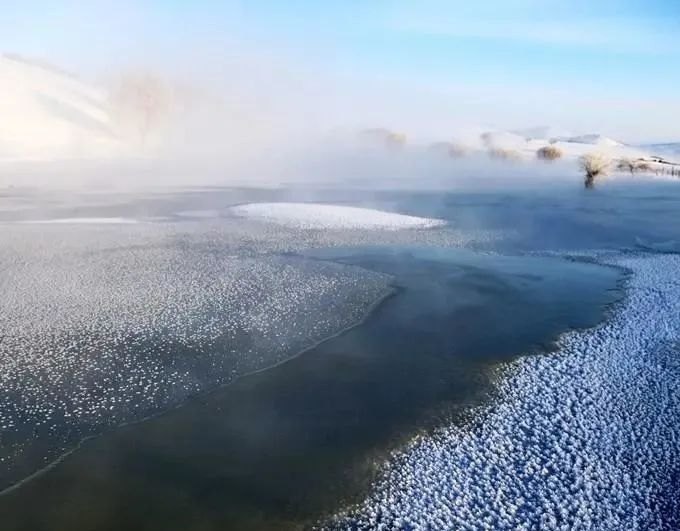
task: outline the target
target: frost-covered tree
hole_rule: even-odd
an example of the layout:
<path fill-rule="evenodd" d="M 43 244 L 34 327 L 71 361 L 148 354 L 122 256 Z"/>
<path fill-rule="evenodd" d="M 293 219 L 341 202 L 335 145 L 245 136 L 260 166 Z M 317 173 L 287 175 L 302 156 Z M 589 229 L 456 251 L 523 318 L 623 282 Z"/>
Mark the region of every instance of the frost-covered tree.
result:
<path fill-rule="evenodd" d="M 585 179 L 584 184 L 586 188 L 593 188 L 596 178 L 606 175 L 610 169 L 611 161 L 609 157 L 601 153 L 588 153 L 580 158 L 580 166 L 585 175 Z"/>
<path fill-rule="evenodd" d="M 141 144 L 146 144 L 149 135 L 160 127 L 171 111 L 171 92 L 167 84 L 159 77 L 152 73 L 145 71 L 137 72 L 129 72 L 122 75 L 110 94 L 110 102 L 112 118 L 122 129 L 135 132 Z"/>
<path fill-rule="evenodd" d="M 618 161 L 616 168 L 619 171 L 630 172 L 631 175 L 633 175 L 636 169 L 636 162 L 631 159 L 627 158 L 623 158 Z"/>

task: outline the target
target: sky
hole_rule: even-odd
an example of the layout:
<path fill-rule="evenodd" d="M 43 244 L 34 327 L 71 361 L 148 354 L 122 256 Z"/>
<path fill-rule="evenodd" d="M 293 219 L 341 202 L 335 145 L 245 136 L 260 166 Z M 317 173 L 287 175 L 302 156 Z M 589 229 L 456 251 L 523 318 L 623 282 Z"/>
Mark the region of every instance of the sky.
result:
<path fill-rule="evenodd" d="M 320 126 L 385 126 L 423 136 L 451 135 L 476 128 L 513 129 L 546 125 L 576 133 L 599 132 L 628 142 L 680 141 L 680 3 L 676 0 L 465 0 L 370 0 L 252 0 L 248 1 L 170 0 L 4 0 L 0 16 L 0 50 L 41 58 L 78 73 L 101 78 L 106 72 L 136 64 L 151 64 L 160 69 L 183 67 L 223 75 L 223 83 L 239 86 L 251 105 L 302 116 Z"/>

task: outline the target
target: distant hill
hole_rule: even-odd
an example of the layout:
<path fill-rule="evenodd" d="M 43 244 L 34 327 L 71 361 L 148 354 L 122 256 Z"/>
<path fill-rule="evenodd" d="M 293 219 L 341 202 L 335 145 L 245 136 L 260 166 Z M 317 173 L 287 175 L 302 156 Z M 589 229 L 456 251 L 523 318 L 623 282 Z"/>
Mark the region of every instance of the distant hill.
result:
<path fill-rule="evenodd" d="M 49 65 L 14 55 L 0 55 L 0 158 L 13 158 L 44 159 L 66 157 L 96 157 L 113 155 L 120 145 L 112 131 L 105 91 L 81 82 L 75 77 Z"/>
<path fill-rule="evenodd" d="M 651 152 L 658 155 L 673 155 L 677 157 L 680 156 L 680 142 L 672 142 L 670 143 L 664 143 L 646 144 L 641 146 L 642 148 Z"/>
<path fill-rule="evenodd" d="M 538 126 L 536 127 L 526 128 L 510 131 L 515 134 L 522 136 L 527 140 L 542 139 L 547 139 L 565 137 L 570 137 L 571 133 L 562 129 L 550 126 Z"/>
<path fill-rule="evenodd" d="M 565 137 L 556 137 L 551 139 L 554 141 L 558 141 L 572 143 L 595 145 L 605 147 L 619 147 L 625 144 L 599 134 L 586 134 L 584 135 Z"/>

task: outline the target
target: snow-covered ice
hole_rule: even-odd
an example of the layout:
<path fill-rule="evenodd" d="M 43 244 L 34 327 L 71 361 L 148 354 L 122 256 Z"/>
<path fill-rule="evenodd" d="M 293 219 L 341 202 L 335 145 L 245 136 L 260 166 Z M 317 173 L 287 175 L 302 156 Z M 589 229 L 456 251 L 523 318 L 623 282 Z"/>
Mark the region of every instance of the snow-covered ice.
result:
<path fill-rule="evenodd" d="M 28 463 L 44 463 L 83 438 L 111 426 L 141 418 L 183 401 L 187 396 L 230 381 L 243 374 L 269 367 L 359 320 L 373 303 L 389 292 L 387 275 L 325 262 L 245 252 L 241 239 L 228 230 L 221 234 L 193 224 L 179 224 L 194 232 L 182 233 L 178 225 L 145 223 L 128 226 L 86 223 L 77 225 L 53 224 L 14 224 L 0 231 L 0 390 L 0 488 L 20 478 Z"/>
<path fill-rule="evenodd" d="M 18 222 L 25 224 L 133 224 L 138 223 L 138 220 L 132 218 L 114 217 L 81 217 L 79 218 L 58 218 L 50 219 L 28 220 Z"/>
<path fill-rule="evenodd" d="M 572 332 L 562 337 L 558 353 L 518 359 L 501 380 L 498 400 L 480 413 L 479 421 L 465 427 L 453 425 L 414 440 L 409 447 L 393 455 L 366 501 L 338 516 L 329 526 L 335 529 L 473 530 L 522 529 L 606 530 L 671 530 L 680 528 L 680 290 L 680 257 L 676 255 L 626 255 L 605 259 L 632 271 L 627 296 L 606 322 L 591 330 Z"/>
<path fill-rule="evenodd" d="M 209 210 L 187 210 L 178 212 L 174 214 L 180 217 L 197 218 L 217 218 L 220 216 L 220 212 L 217 210 Z"/>
<path fill-rule="evenodd" d="M 251 203 L 233 207 L 229 210 L 234 215 L 295 228 L 314 229 L 380 229 L 384 230 L 419 229 L 437 227 L 446 223 L 442 220 L 412 216 L 366 208 L 314 203 L 283 203 Z"/>
<path fill-rule="evenodd" d="M 504 231 L 463 231 L 447 226 L 432 230 L 304 230 L 237 217 L 197 218 L 190 223 L 170 221 L 151 223 L 152 217 L 74 218 L 72 213 L 35 223 L 23 223 L 9 215 L 0 224 L 0 331 L 0 488 L 30 473 L 30 463 L 47 462 L 83 437 L 121 423 L 136 420 L 176 404 L 189 395 L 229 381 L 245 373 L 268 367 L 361 319 L 369 307 L 389 291 L 390 278 L 378 273 L 289 255 L 309 248 L 387 243 L 457 246 L 488 242 L 507 237 Z M 34 205 L 20 196 L 19 204 Z M 138 223 L 117 223 L 134 218 Z M 56 206 L 45 200 L 46 209 Z"/>

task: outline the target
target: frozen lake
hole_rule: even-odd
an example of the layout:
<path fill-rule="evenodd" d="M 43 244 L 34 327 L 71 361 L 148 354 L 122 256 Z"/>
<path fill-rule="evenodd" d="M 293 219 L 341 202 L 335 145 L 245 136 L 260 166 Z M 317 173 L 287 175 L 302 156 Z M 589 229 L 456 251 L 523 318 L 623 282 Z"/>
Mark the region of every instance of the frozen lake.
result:
<path fill-rule="evenodd" d="M 611 183 L 589 193 L 579 189 L 483 191 L 370 192 L 354 190 L 218 189 L 140 195 L 87 193 L 78 198 L 13 190 L 0 197 L 4 334 L 0 346 L 4 395 L 0 401 L 0 479 L 6 487 L 32 474 L 88 436 L 98 435 L 50 469 L 0 497 L 0 516 L 6 529 L 113 529 L 143 527 L 186 529 L 198 522 L 208 530 L 234 526 L 240 529 L 299 528 L 354 506 L 336 522 L 367 530 L 377 523 L 366 517 L 375 506 L 391 525 L 408 513 L 419 526 L 429 504 L 400 502 L 401 513 L 392 515 L 383 500 L 407 492 L 407 472 L 423 478 L 429 450 L 410 455 L 413 435 L 452 426 L 456 437 L 474 437 L 478 423 L 505 426 L 483 410 L 498 402 L 513 405 L 526 382 L 504 374 L 522 354 L 553 367 L 550 350 L 561 360 L 563 345 L 552 343 L 564 332 L 596 326 L 605 314 L 614 320 L 637 270 L 625 261 L 626 253 L 651 259 L 674 250 L 680 237 L 680 195 L 673 183 Z M 307 200 L 400 213 L 415 219 L 444 220 L 447 225 L 399 230 L 351 226 L 319 230 L 234 216 L 230 208 L 242 203 Z M 399 454 L 393 477 L 382 465 L 394 450 Z M 419 488 L 440 488 L 441 478 L 417 479 Z M 651 388 L 638 400 L 654 400 L 659 389 Z M 559 376 L 540 381 L 547 394 Z M 672 424 L 664 425 L 663 437 L 678 436 Z M 664 505 L 662 519 L 672 519 L 674 508 Z M 674 276 L 672 259 L 660 269 Z M 470 455 L 480 450 L 465 438 Z M 584 459 L 596 450 L 584 443 Z M 599 351 L 607 359 L 606 336 Z M 43 511 L 30 511 L 38 499 Z M 135 421 L 166 412 L 141 424 Z M 459 477 L 455 466 L 446 477 Z"/>

